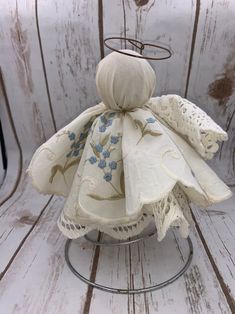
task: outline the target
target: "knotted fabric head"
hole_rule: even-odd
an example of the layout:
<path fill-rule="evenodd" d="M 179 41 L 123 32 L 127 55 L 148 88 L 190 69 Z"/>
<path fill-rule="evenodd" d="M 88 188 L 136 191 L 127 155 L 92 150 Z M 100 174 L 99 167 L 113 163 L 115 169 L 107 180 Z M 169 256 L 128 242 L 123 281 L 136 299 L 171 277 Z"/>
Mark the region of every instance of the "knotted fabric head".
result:
<path fill-rule="evenodd" d="M 96 83 L 98 92 L 103 102 L 108 108 L 116 110 L 129 110 L 138 107 L 142 107 L 150 98 L 155 90 L 156 78 L 154 71 L 147 60 L 129 56 L 117 52 L 113 52 L 107 56 L 98 64 L 96 76 Z M 121 50 L 132 54 L 139 55 L 138 53 L 131 50 Z"/>

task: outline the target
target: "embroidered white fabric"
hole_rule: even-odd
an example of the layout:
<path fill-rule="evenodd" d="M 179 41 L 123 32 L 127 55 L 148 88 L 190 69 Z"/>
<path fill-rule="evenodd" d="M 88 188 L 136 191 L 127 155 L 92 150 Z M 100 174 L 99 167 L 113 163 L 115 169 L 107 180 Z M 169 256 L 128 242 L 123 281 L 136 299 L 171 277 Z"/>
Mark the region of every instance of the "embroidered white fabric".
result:
<path fill-rule="evenodd" d="M 181 237 L 188 237 L 189 226 L 194 224 L 189 205 L 190 201 L 204 207 L 231 197 L 231 191 L 205 162 L 203 158 L 210 159 L 218 149 L 218 141 L 227 140 L 227 135 L 205 112 L 189 101 L 177 95 L 168 95 L 152 98 L 156 79 L 154 71 L 146 60 L 126 56 L 115 52 L 104 58 L 98 65 L 96 79 L 97 89 L 103 102 L 86 110 L 70 123 L 55 134 L 35 152 L 28 169 L 34 186 L 42 193 L 62 195 L 66 197 L 65 205 L 57 224 L 62 233 L 69 238 L 77 238 L 94 229 L 104 232 L 115 238 L 122 239 L 137 235 L 152 221 L 155 222 L 159 242 L 163 239 L 170 226 L 178 226 Z"/>
<path fill-rule="evenodd" d="M 180 187 L 177 184 L 172 191 L 165 197 L 158 202 L 151 204 L 145 205 L 144 211 L 138 220 L 133 222 L 119 225 L 110 226 L 100 225 L 98 224 L 84 225 L 74 222 L 62 212 L 57 222 L 57 224 L 62 233 L 69 238 L 74 239 L 83 236 L 92 230 L 96 229 L 109 235 L 114 238 L 123 240 L 140 234 L 154 219 L 156 225 L 158 242 L 160 241 L 165 237 L 167 230 L 172 226 L 178 226 L 180 234 L 183 238 L 187 238 L 189 234 L 189 227 L 195 225 L 191 214 L 191 210 L 189 206 L 187 197 Z"/>

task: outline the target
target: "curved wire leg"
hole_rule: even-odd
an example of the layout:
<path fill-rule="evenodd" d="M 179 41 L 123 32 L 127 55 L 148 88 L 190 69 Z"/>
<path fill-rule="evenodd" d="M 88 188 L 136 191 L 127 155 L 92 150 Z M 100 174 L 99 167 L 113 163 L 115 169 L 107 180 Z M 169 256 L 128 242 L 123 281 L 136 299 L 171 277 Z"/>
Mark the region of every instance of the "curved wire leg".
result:
<path fill-rule="evenodd" d="M 193 254 L 193 245 L 191 240 L 189 236 L 188 236 L 187 240 L 189 248 L 189 253 L 188 258 L 185 264 L 178 273 L 166 280 L 158 284 L 142 288 L 132 289 L 127 289 L 115 288 L 99 284 L 91 281 L 78 272 L 73 266 L 70 261 L 68 252 L 69 252 L 70 245 L 72 241 L 71 239 L 67 239 L 65 246 L 65 259 L 67 264 L 69 268 L 73 273 L 74 275 L 87 284 L 93 287 L 101 290 L 107 292 L 119 294 L 137 294 L 149 292 L 162 288 L 170 284 L 176 280 L 185 273 L 185 272 L 188 268 L 192 260 Z M 101 244 L 104 245 L 104 243 Z M 129 243 L 124 243 L 127 244 Z M 98 245 L 100 244 L 95 244 Z"/>

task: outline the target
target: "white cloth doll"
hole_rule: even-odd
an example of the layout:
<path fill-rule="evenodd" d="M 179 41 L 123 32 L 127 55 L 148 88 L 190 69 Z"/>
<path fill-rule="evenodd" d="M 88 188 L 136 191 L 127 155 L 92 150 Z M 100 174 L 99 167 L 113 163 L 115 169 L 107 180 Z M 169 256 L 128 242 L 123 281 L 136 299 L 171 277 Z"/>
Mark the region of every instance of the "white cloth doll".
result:
<path fill-rule="evenodd" d="M 155 72 L 146 60 L 113 52 L 104 58 L 98 65 L 96 77 L 97 90 L 103 102 L 86 110 L 37 149 L 28 168 L 33 184 L 41 193 L 62 195 L 67 198 L 63 210 L 57 223 L 62 233 L 69 238 L 78 238 L 94 229 L 102 231 L 116 238 L 123 239 L 139 234 L 153 219 L 156 225 L 158 241 L 162 240 L 170 226 L 178 226 L 182 237 L 187 237 L 189 233 L 189 226 L 194 224 L 189 206 L 190 202 L 202 207 L 225 200 L 232 195 L 230 190 L 203 160 L 212 158 L 218 147 L 217 141 L 227 140 L 227 134 L 204 112 L 191 102 L 177 95 L 168 95 L 151 98 L 156 84 Z M 133 54 L 140 55 L 132 51 L 128 51 Z"/>

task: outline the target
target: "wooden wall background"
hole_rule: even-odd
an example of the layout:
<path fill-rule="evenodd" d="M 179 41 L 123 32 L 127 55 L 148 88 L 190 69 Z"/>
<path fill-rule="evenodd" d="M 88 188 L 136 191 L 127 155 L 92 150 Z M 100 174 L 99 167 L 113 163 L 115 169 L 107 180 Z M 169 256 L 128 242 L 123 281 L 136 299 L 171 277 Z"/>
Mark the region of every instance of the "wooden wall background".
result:
<path fill-rule="evenodd" d="M 190 1 L 172 0 L 43 0 L 5 0 L 0 2 L 0 117 L 6 149 L 8 164 L 6 172 L 3 168 L 0 153 L 0 214 L 5 234 L 10 234 L 2 247 L 7 256 L 0 263 L 2 275 L 8 270 L 10 259 L 21 247 L 32 227 L 37 221 L 52 198 L 45 196 L 37 197 L 26 177 L 25 171 L 35 149 L 54 133 L 84 110 L 98 102 L 95 85 L 95 72 L 97 63 L 109 52 L 103 45 L 103 39 L 111 35 L 129 36 L 144 41 L 155 41 L 173 49 L 173 55 L 170 59 L 151 63 L 156 72 L 158 80 L 156 95 L 176 93 L 194 102 L 209 114 L 220 125 L 229 133 L 229 140 L 222 145 L 220 150 L 211 164 L 223 180 L 231 186 L 235 186 L 235 75 L 235 2 L 231 0 L 194 0 Z M 215 263 L 222 274 L 228 264 L 234 268 L 234 264 L 225 253 L 225 260 L 222 268 Z M 24 226 L 20 228 L 10 223 L 6 226 L 4 218 L 11 222 L 17 217 Z M 212 254 L 220 256 L 221 249 L 215 247 Z M 232 283 L 233 277 L 228 275 L 227 286 Z M 229 292 L 232 299 L 235 292 Z M 204 231 L 204 221 L 200 226 Z M 221 246 L 225 243 L 220 238 Z"/>

